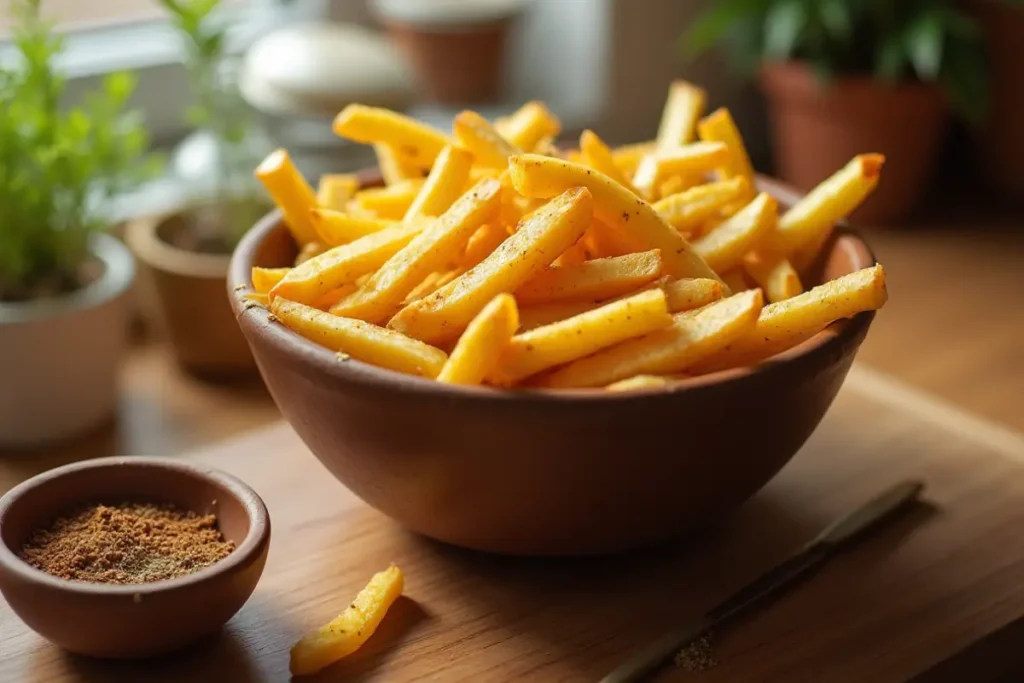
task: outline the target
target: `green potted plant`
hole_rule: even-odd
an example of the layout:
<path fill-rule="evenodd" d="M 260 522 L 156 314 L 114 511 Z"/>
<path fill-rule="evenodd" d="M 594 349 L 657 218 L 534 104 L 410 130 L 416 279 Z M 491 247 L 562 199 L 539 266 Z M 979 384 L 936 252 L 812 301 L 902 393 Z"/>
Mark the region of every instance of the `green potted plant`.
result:
<path fill-rule="evenodd" d="M 166 332 L 179 364 L 196 375 L 223 376 L 254 371 L 254 363 L 232 313 L 225 291 L 230 255 L 239 239 L 269 207 L 255 185 L 252 173 L 258 162 L 252 114 L 239 95 L 232 68 L 234 62 L 227 50 L 227 24 L 216 16 L 222 0 L 159 0 L 183 39 L 186 65 L 196 100 L 187 112 L 191 125 L 215 146 L 214 167 L 203 182 L 186 188 L 188 200 L 178 212 L 136 220 L 127 226 L 126 239 L 137 257 L 156 315 Z"/>
<path fill-rule="evenodd" d="M 118 369 L 127 341 L 134 267 L 131 255 L 119 241 L 104 232 L 111 224 L 103 210 L 112 196 L 143 177 L 148 169 L 146 132 L 139 115 L 126 107 L 135 83 L 130 74 L 114 74 L 78 108 L 61 105 L 66 83 L 54 65 L 63 42 L 40 17 L 40 0 L 19 0 L 12 4 L 13 42 L 19 59 L 0 67 L 0 267 L 0 446 L 31 446 L 81 433 L 111 417 L 116 406 Z"/>
<path fill-rule="evenodd" d="M 886 155 L 886 180 L 856 214 L 862 222 L 879 223 L 898 221 L 913 209 L 927 186 L 951 111 L 973 122 L 984 119 L 987 96 L 984 45 L 978 28 L 955 0 L 719 0 L 705 12 L 685 35 L 686 48 L 695 55 L 723 41 L 740 67 L 757 74 L 768 105 L 771 141 L 780 177 L 806 190 L 840 167 L 857 152 L 879 152 Z"/>

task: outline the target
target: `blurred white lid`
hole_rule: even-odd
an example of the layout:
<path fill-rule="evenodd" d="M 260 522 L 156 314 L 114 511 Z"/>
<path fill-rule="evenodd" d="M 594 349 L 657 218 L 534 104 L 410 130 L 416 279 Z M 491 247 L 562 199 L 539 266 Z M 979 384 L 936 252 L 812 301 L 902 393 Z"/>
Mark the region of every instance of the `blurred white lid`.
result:
<path fill-rule="evenodd" d="M 256 109 L 273 115 L 332 116 L 348 104 L 355 102 L 401 110 L 410 105 L 414 97 L 413 79 L 404 62 L 385 38 L 373 31 L 354 25 L 335 23 L 290 24 L 255 41 L 246 55 L 240 79 L 241 95 Z"/>
<path fill-rule="evenodd" d="M 439 28 L 483 24 L 496 22 L 515 16 L 523 10 L 530 0 L 372 0 L 372 7 L 378 16 L 384 19 L 421 27 Z"/>

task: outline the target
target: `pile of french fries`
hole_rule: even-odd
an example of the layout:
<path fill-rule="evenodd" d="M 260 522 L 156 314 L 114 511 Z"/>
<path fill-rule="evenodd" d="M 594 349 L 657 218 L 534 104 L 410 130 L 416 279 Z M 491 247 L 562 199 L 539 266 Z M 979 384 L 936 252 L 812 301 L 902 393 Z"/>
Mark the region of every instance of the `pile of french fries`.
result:
<path fill-rule="evenodd" d="M 276 320 L 309 340 L 338 352 L 339 362 L 351 359 L 448 383 L 499 387 L 600 388 L 616 391 L 668 385 L 694 375 L 758 362 L 812 337 L 834 321 L 883 306 L 886 299 L 884 270 L 876 265 L 806 291 L 800 275 L 816 259 L 835 223 L 853 211 L 875 188 L 885 158 L 877 154 L 859 155 L 784 212 L 774 197 L 756 189 L 753 169 L 739 132 L 726 108 L 704 115 L 705 92 L 681 80 L 671 85 L 656 140 L 612 149 L 589 129 L 580 136 L 578 149 L 561 150 L 552 143 L 561 130 L 560 122 L 541 102 L 530 102 L 508 117 L 491 122 L 469 110 L 456 116 L 451 135 L 393 111 L 358 105 L 347 106 L 333 122 L 336 134 L 375 147 L 384 186 L 363 189 L 354 175 L 326 175 L 314 193 L 282 149 L 271 154 L 255 172 L 279 206 L 299 249 L 293 268 L 253 268 L 253 305 L 267 305 Z"/>

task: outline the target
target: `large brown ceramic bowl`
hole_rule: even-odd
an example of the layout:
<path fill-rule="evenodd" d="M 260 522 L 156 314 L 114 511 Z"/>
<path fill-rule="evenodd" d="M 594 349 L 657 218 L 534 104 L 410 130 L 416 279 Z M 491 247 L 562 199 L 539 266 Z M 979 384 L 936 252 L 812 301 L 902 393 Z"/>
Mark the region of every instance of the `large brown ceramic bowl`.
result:
<path fill-rule="evenodd" d="M 241 242 L 234 255 L 228 281 L 237 317 L 272 395 L 288 421 L 328 470 L 363 500 L 413 530 L 450 543 L 481 550 L 515 554 L 570 555 L 623 551 L 661 541 L 728 513 L 750 497 L 784 466 L 817 426 L 838 391 L 874 316 L 868 312 L 838 323 L 797 348 L 757 366 L 693 378 L 670 388 L 624 393 L 595 390 L 530 392 L 451 386 L 346 360 L 268 319 L 267 310 L 243 305 L 252 266 L 278 267 L 291 263 L 296 248 L 276 212 L 263 219 Z M 860 238 L 841 226 L 818 266 L 816 279 L 831 279 L 875 263 L 872 254 Z M 794 195 L 766 180 L 761 184 L 788 204 Z"/>

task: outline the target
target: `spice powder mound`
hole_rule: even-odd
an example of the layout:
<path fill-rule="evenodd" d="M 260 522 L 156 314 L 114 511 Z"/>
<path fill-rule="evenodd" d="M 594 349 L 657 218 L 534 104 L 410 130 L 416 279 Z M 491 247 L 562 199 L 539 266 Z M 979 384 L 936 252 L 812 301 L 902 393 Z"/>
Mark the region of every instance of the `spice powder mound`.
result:
<path fill-rule="evenodd" d="M 115 505 L 93 504 L 78 508 L 69 515 L 57 518 L 50 526 L 36 530 L 22 548 L 20 557 L 32 566 L 59 578 L 104 584 L 139 584 L 181 577 L 213 564 L 230 554 L 235 547 L 233 542 L 225 540 L 219 529 L 215 515 L 202 515 L 170 505 L 127 502 Z"/>

